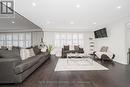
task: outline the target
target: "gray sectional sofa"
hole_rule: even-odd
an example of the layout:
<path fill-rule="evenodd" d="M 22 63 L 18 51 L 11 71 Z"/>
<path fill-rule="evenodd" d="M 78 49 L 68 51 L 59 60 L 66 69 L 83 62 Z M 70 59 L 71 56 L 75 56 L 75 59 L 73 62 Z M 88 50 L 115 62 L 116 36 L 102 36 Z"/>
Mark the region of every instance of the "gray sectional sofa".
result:
<path fill-rule="evenodd" d="M 47 52 L 41 52 L 36 45 L 34 48 L 33 46 L 33 49 L 35 54 L 36 55 L 25 60 L 21 60 L 20 55 L 20 48 L 18 47 L 13 47 L 11 51 L 6 49 L 1 49 L 0 52 L 0 84 L 11 83 L 20 83 L 26 79 L 24 78 L 26 78 L 35 70 L 43 63 L 48 59 L 50 58 L 50 54 Z"/>

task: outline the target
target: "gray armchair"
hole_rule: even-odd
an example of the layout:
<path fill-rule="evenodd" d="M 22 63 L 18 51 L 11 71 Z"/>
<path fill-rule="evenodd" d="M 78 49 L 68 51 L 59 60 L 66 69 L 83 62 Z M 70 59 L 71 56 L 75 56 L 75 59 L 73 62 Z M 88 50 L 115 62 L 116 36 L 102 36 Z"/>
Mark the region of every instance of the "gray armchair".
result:
<path fill-rule="evenodd" d="M 100 51 L 95 51 L 94 54 L 98 59 L 105 60 L 113 60 L 115 56 L 116 55 L 108 50 L 110 49 L 106 46 L 102 46 L 104 47 L 101 47 Z"/>

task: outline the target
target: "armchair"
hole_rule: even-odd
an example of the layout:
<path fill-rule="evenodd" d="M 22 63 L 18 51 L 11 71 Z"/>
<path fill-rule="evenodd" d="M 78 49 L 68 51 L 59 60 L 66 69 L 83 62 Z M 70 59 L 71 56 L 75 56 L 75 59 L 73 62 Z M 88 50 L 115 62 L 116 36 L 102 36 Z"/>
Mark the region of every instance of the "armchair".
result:
<path fill-rule="evenodd" d="M 113 54 L 113 53 L 109 51 L 107 46 L 104 46 L 100 49 L 101 50 L 96 52 L 95 50 L 94 54 L 97 58 L 103 60 L 101 61 L 106 60 L 113 60 L 115 56 L 115 54 Z"/>

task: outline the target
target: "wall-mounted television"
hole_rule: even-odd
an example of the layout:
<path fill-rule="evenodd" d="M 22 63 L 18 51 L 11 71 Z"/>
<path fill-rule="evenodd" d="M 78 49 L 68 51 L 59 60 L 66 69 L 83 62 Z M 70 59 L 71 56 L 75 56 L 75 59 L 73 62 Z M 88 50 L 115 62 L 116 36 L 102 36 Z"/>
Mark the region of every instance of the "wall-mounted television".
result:
<path fill-rule="evenodd" d="M 98 30 L 94 31 L 95 38 L 102 38 L 107 37 L 107 32 L 106 28 L 105 28 Z"/>

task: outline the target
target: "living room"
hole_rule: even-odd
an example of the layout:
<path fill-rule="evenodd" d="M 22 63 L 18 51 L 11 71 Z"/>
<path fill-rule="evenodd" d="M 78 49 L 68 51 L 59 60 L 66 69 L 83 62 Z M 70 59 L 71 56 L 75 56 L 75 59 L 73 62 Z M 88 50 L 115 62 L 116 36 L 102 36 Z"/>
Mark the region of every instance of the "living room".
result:
<path fill-rule="evenodd" d="M 130 38 L 130 1 L 128 0 L 96 0 L 98 1 L 90 0 L 28 0 L 0 0 L 0 87 L 129 87 L 130 75 Z"/>

